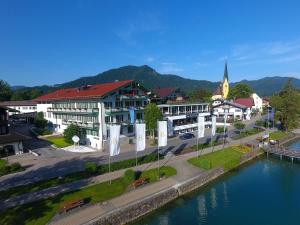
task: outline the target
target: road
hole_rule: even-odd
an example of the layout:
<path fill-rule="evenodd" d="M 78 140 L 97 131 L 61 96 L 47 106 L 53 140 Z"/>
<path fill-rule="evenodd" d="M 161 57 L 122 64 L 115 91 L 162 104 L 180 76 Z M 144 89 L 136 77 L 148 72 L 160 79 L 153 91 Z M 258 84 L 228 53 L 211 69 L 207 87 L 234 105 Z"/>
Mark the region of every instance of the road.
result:
<path fill-rule="evenodd" d="M 34 149 L 34 150 L 43 154 L 39 158 L 32 155 L 16 156 L 13 158 L 16 162 L 23 158 L 27 168 L 25 171 L 15 174 L 11 174 L 0 177 L 0 190 L 1 190 L 42 180 L 60 176 L 64 176 L 67 174 L 83 170 L 85 162 L 92 161 L 100 165 L 108 163 L 108 156 L 106 152 L 102 152 L 86 153 L 82 154 L 78 153 L 70 153 L 65 151 L 55 150 L 47 143 L 41 148 Z M 168 140 L 168 145 L 160 150 L 165 154 L 171 152 L 176 155 L 180 153 L 184 149 L 195 145 L 197 139 L 181 140 L 177 137 Z M 122 152 L 122 147 L 120 155 L 111 157 L 111 162 L 114 162 L 129 159 L 135 157 L 134 145 L 127 145 L 127 151 Z M 157 151 L 157 147 L 149 147 L 144 151 L 138 153 L 138 156 L 146 155 Z M 210 129 L 206 129 L 204 138 L 199 139 L 199 143 L 204 143 L 210 140 Z M 253 127 L 256 120 L 261 118 L 258 117 L 250 121 L 245 121 L 247 128 Z M 231 126 L 228 130 L 229 141 L 232 136 L 236 135 L 233 128 Z M 25 127 L 16 129 L 20 132 L 28 132 Z M 38 142 L 44 143 L 44 141 L 32 139 L 33 143 Z M 216 135 L 213 139 L 220 138 L 221 135 Z"/>

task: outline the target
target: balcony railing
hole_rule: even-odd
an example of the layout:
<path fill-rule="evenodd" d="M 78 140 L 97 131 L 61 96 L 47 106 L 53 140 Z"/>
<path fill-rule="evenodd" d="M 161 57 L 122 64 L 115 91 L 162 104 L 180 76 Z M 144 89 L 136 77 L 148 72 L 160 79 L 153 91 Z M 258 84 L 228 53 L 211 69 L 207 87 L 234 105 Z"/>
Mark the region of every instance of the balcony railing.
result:
<path fill-rule="evenodd" d="M 130 110 L 127 108 L 119 107 L 121 108 L 115 107 L 117 108 L 106 108 L 105 111 L 106 114 L 120 113 L 124 112 L 128 112 Z M 139 111 L 144 110 L 144 107 L 134 107 L 135 109 L 135 111 Z"/>
<path fill-rule="evenodd" d="M 92 109 L 78 108 L 48 108 L 47 110 L 48 112 L 59 113 L 68 113 L 85 114 L 92 114 L 100 112 L 98 111 L 100 110 L 96 108 Z"/>
<path fill-rule="evenodd" d="M 69 125 L 74 124 L 79 126 L 83 128 L 91 128 L 89 129 L 99 128 L 99 123 L 95 122 L 86 122 L 71 120 L 63 120 L 62 123 L 64 125 Z"/>

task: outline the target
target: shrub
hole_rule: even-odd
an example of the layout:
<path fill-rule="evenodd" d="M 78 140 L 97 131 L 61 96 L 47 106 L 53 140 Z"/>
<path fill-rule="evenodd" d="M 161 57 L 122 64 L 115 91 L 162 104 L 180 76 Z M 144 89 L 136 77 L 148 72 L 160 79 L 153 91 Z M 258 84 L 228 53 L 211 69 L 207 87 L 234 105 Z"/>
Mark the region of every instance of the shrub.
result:
<path fill-rule="evenodd" d="M 258 119 L 255 123 L 256 126 L 264 126 L 265 123 L 263 122 L 265 121 L 259 120 Z"/>
<path fill-rule="evenodd" d="M 10 171 L 12 172 L 16 172 L 24 170 L 23 169 L 20 163 L 17 162 L 12 164 L 11 164 L 10 168 L 11 166 Z"/>
<path fill-rule="evenodd" d="M 216 133 L 223 133 L 224 131 L 224 127 L 217 127 L 216 129 Z M 225 128 L 225 132 L 227 132 L 227 128 Z"/>
<path fill-rule="evenodd" d="M 124 181 L 127 183 L 132 183 L 135 179 L 135 172 L 131 169 L 127 170 L 126 170 L 124 174 Z"/>
<path fill-rule="evenodd" d="M 85 165 L 85 171 L 90 174 L 95 174 L 97 171 L 97 164 L 94 162 L 86 162 Z"/>
<path fill-rule="evenodd" d="M 78 125 L 72 124 L 70 125 L 65 129 L 63 134 L 64 136 L 65 141 L 68 143 L 73 144 L 73 142 L 72 137 L 76 135 L 77 136 L 81 138 L 83 138 L 85 136 L 85 132 L 83 128 L 82 130 Z"/>

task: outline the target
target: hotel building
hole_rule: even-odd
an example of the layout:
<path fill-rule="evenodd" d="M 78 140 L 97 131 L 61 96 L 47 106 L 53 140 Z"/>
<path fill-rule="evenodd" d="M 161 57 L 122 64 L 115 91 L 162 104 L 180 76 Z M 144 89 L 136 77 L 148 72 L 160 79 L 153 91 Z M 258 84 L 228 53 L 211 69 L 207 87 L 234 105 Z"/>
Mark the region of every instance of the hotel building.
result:
<path fill-rule="evenodd" d="M 168 120 L 168 135 L 171 136 L 177 134 L 189 132 L 193 132 L 193 131 L 197 130 L 197 120 L 198 114 L 205 116 L 206 120 L 206 125 L 210 125 L 210 118 L 211 114 L 209 108 L 209 104 L 207 103 L 186 103 L 178 104 L 180 103 L 174 104 L 166 104 L 158 105 L 163 115 L 164 119 Z"/>
<path fill-rule="evenodd" d="M 103 149 L 103 143 L 107 138 L 109 134 L 109 124 L 117 123 L 121 125 L 121 135 L 133 135 L 133 123 L 137 121 L 142 121 L 144 116 L 143 113 L 144 106 L 149 102 L 149 98 L 147 94 L 147 90 L 138 83 L 132 80 L 119 81 L 94 85 L 89 85 L 78 88 L 72 88 L 59 90 L 42 96 L 34 100 L 38 102 L 37 107 L 38 112 L 43 112 L 46 119 L 53 124 L 54 131 L 61 134 L 71 124 L 77 124 L 86 131 L 86 137 L 82 137 L 82 143 L 97 149 Z"/>

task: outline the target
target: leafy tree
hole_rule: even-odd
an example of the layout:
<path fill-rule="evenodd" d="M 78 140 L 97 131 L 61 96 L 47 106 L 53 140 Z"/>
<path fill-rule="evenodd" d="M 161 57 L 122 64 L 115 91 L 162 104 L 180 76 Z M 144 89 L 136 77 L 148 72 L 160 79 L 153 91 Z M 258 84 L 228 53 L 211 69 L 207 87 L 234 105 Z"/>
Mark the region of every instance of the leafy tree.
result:
<path fill-rule="evenodd" d="M 211 92 L 204 89 L 201 89 L 193 91 L 188 94 L 188 99 L 189 97 L 190 102 L 195 102 L 200 100 L 201 101 L 209 102 L 211 99 L 212 94 Z"/>
<path fill-rule="evenodd" d="M 245 98 L 251 97 L 250 96 L 253 92 L 251 88 L 248 84 L 242 83 L 240 83 L 233 87 L 229 90 L 228 99 Z"/>
<path fill-rule="evenodd" d="M 279 93 L 272 96 L 270 100 L 270 105 L 276 109 L 275 118 L 276 119 L 280 122 L 282 127 L 287 130 L 294 128 L 298 125 L 298 115 L 300 112 L 300 97 L 296 89 L 294 88 L 290 79 Z"/>
<path fill-rule="evenodd" d="M 155 130 L 157 127 L 157 121 L 162 119 L 163 116 L 160 110 L 155 104 L 151 103 L 145 107 L 144 114 L 145 121 L 147 129 L 151 132 L 150 133 L 151 138 L 154 138 L 154 134 Z"/>
<path fill-rule="evenodd" d="M 2 80 L 0 80 L 0 101 L 9 101 L 12 94 L 12 91 L 8 83 Z"/>
<path fill-rule="evenodd" d="M 241 132 L 245 127 L 245 124 L 239 121 L 238 121 L 234 123 L 234 127 L 238 130 L 239 130 L 240 134 Z"/>
<path fill-rule="evenodd" d="M 35 88 L 33 89 L 22 89 L 14 91 L 11 97 L 11 100 L 14 101 L 29 100 L 34 99 L 42 95 L 44 93 L 40 90 Z"/>
<path fill-rule="evenodd" d="M 36 127 L 42 130 L 43 130 L 47 127 L 47 123 L 48 123 L 46 119 L 44 119 L 44 115 L 43 112 L 38 112 L 35 119 L 34 123 Z"/>
<path fill-rule="evenodd" d="M 64 131 L 63 136 L 64 134 L 64 138 L 67 143 L 71 143 L 72 144 L 73 142 L 72 137 L 76 135 L 77 136 L 81 139 L 82 138 L 85 136 L 85 130 L 79 127 L 78 125 L 74 124 L 70 124 Z"/>

